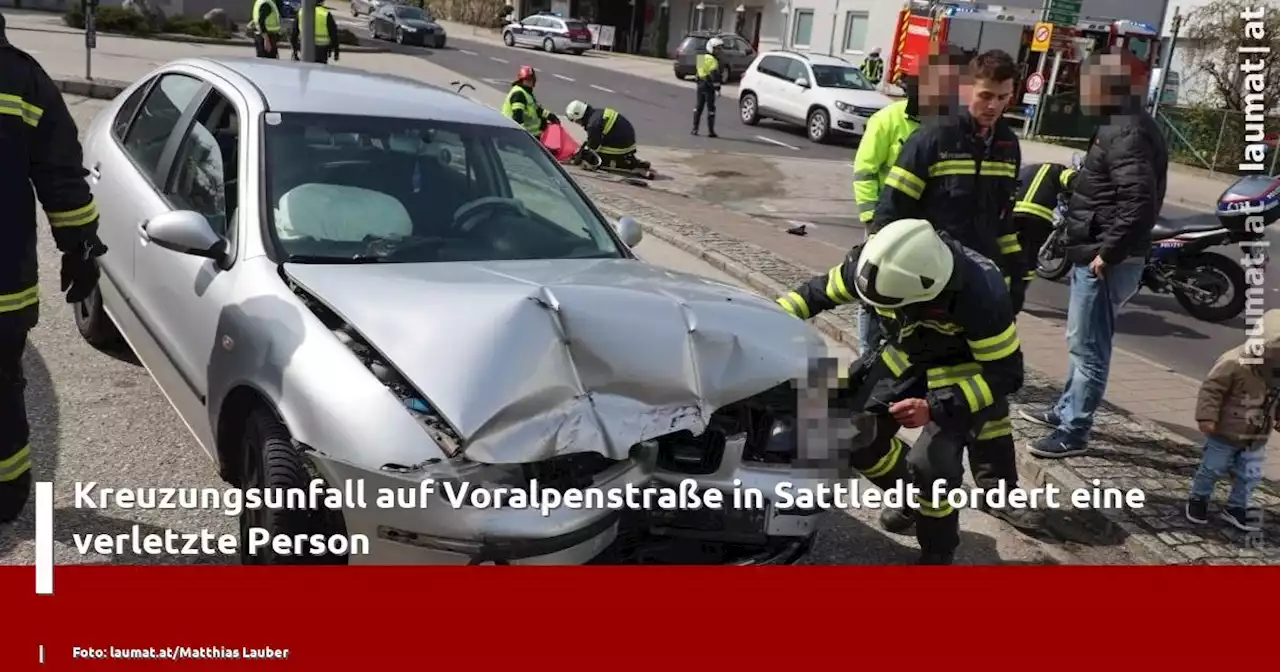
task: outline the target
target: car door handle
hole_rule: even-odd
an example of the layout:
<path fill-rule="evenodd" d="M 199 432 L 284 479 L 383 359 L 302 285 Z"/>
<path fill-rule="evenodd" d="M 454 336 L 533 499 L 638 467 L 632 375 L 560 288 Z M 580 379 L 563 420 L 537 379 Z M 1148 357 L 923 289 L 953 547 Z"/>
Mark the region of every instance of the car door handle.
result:
<path fill-rule="evenodd" d="M 98 181 L 101 177 L 100 163 L 97 163 L 89 169 L 89 174 L 91 178 Z"/>
<path fill-rule="evenodd" d="M 139 237 L 144 243 L 149 241 L 149 235 L 146 228 L 150 220 L 141 220 L 137 226 L 137 230 Z"/>

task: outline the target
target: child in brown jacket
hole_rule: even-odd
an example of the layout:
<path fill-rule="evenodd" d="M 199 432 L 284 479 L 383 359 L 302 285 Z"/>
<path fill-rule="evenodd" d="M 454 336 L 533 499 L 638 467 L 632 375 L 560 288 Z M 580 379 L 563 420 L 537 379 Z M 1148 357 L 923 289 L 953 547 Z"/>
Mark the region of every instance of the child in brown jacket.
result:
<path fill-rule="evenodd" d="M 1209 502 L 1216 482 L 1230 473 L 1232 483 L 1226 506 L 1221 513 L 1222 520 L 1243 531 L 1251 532 L 1259 530 L 1259 517 L 1251 513 L 1248 507 L 1250 495 L 1262 479 L 1266 443 L 1273 428 L 1280 432 L 1280 419 L 1276 417 L 1277 401 L 1280 397 L 1280 310 L 1270 310 L 1263 315 L 1261 335 L 1223 354 L 1215 364 L 1199 390 L 1195 415 L 1200 431 L 1206 435 L 1203 458 L 1193 481 L 1185 512 L 1186 519 L 1198 524 L 1208 523 Z"/>

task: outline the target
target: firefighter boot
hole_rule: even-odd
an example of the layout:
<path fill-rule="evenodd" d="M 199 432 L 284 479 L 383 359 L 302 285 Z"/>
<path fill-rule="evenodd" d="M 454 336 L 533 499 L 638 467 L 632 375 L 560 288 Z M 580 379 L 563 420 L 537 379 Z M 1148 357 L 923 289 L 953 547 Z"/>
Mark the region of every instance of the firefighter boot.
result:
<path fill-rule="evenodd" d="M 953 564 L 955 550 L 959 544 L 959 513 L 952 509 L 946 515 L 936 516 L 943 511 L 928 508 L 922 505 L 921 513 L 917 516 L 916 534 L 921 550 L 921 554 L 916 564 L 925 565 L 948 565 Z"/>
<path fill-rule="evenodd" d="M 16 519 L 24 509 L 30 493 L 32 481 L 31 473 L 29 470 L 11 480 L 0 481 L 0 524 L 11 522 Z M 18 459 L 26 459 L 25 456 Z"/>
<path fill-rule="evenodd" d="M 911 507 L 899 508 L 892 508 L 885 505 L 879 516 L 879 525 L 886 531 L 895 534 L 906 534 L 916 525 L 916 517 L 915 512 Z"/>

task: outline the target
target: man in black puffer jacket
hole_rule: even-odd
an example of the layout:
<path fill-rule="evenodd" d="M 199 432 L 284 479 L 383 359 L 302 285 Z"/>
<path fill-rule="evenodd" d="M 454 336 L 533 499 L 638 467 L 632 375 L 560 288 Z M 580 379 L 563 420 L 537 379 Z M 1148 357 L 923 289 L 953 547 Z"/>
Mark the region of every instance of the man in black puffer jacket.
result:
<path fill-rule="evenodd" d="M 1031 454 L 1046 458 L 1061 458 L 1085 453 L 1094 413 L 1106 392 L 1116 312 L 1138 292 L 1155 225 L 1165 196 L 1168 161 L 1167 147 L 1154 119 L 1141 106 L 1147 83 L 1133 76 L 1136 59 L 1127 49 L 1092 56 L 1082 74 L 1082 105 L 1089 114 L 1103 116 L 1077 177 L 1066 214 L 1068 258 L 1073 264 L 1068 319 L 1069 369 L 1064 393 L 1055 406 L 1035 412 L 1021 411 L 1023 418 L 1055 429 L 1051 434 L 1027 447 Z"/>

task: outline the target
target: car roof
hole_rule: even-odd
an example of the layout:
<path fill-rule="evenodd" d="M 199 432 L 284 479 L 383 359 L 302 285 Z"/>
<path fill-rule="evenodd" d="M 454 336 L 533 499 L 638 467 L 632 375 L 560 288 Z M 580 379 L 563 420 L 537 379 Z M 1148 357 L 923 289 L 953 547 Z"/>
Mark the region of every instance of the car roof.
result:
<path fill-rule="evenodd" d="M 819 54 L 812 54 L 783 50 L 773 50 L 759 53 L 759 58 L 771 56 L 779 56 L 788 57 L 806 62 L 812 65 L 853 66 L 853 64 L 843 58 Z"/>
<path fill-rule="evenodd" d="M 246 80 L 261 93 L 269 111 L 411 118 L 494 126 L 513 126 L 511 122 L 497 111 L 451 91 L 408 78 L 331 65 L 297 63 L 288 61 L 247 57 L 201 57 L 184 59 L 173 62 L 205 70 L 234 82 L 238 79 Z"/>

